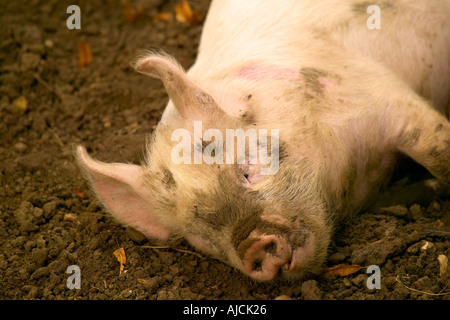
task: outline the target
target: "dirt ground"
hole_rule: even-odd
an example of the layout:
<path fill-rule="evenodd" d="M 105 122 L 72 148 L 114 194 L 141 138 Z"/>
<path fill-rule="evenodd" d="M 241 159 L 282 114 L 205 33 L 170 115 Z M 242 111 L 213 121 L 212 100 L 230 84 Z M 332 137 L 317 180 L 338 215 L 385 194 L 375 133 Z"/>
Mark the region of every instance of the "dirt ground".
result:
<path fill-rule="evenodd" d="M 154 129 L 168 100 L 161 82 L 136 74 L 128 64 L 141 50 L 159 47 L 176 57 L 185 68 L 193 64 L 203 24 L 182 23 L 175 19 L 175 0 L 144 0 L 131 4 L 131 8 L 141 8 L 141 14 L 124 16 L 124 4 L 119 1 L 36 1 L 0 1 L 0 299 L 276 299 L 399 299 L 450 299 L 450 278 L 440 274 L 439 255 L 450 257 L 450 197 L 431 194 L 421 181 L 430 177 L 416 165 L 399 175 L 380 206 L 389 208 L 370 210 L 342 224 L 337 230 L 325 268 L 341 264 L 366 266 L 374 264 L 381 268 L 381 289 L 368 289 L 366 269 L 343 277 L 334 275 L 291 284 L 275 283 L 256 283 L 223 263 L 174 249 L 194 251 L 183 239 L 168 249 L 147 248 L 153 244 L 134 230 L 123 228 L 108 216 L 94 199 L 74 162 L 72 148 L 74 144 L 83 144 L 94 157 L 104 161 L 140 162 L 146 135 Z M 67 7 L 76 3 L 81 9 L 81 30 L 70 30 L 66 27 Z M 71 265 L 79 266 L 81 276 L 80 289 L 69 290 L 66 281 L 71 275 L 65 271 Z M 84 67 L 79 66 L 79 46 L 81 42 L 87 43 L 92 53 L 92 62 Z M 124 269 L 120 274 L 118 261 L 113 252 L 123 247 L 126 257 Z M 191 6 L 205 15 L 209 4 L 206 0 L 190 1 Z M 171 12 L 172 20 L 153 19 L 156 13 Z"/>

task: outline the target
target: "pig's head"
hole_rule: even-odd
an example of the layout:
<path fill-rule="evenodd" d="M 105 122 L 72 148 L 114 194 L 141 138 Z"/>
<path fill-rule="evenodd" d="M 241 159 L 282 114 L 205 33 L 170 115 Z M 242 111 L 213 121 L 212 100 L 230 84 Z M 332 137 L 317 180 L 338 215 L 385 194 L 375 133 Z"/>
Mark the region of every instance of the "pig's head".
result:
<path fill-rule="evenodd" d="M 241 116 L 227 114 L 220 105 L 223 101 L 214 98 L 189 79 L 185 72 L 172 59 L 158 55 L 151 55 L 137 60 L 135 67 L 137 71 L 161 79 L 170 97 L 168 117 L 158 125 L 149 142 L 145 163 L 141 165 L 99 162 L 91 158 L 83 147 L 79 146 L 76 150 L 78 162 L 102 204 L 119 221 L 138 230 L 150 238 L 167 241 L 182 237 L 186 238 L 193 247 L 237 268 L 255 280 L 296 279 L 316 272 L 325 259 L 330 234 L 328 216 L 320 198 L 318 178 L 312 168 L 314 164 L 291 156 L 283 148 L 283 141 L 273 141 L 270 136 L 258 149 L 270 147 L 269 153 L 276 154 L 279 166 L 273 174 L 261 174 L 261 168 L 267 168 L 268 164 L 260 161 L 249 161 L 249 147 L 247 143 L 244 163 L 238 159 L 238 150 L 234 147 L 221 153 L 217 147 L 226 143 L 215 134 L 213 140 L 208 129 L 218 129 L 226 138 L 226 129 L 246 129 L 258 127 Z M 211 156 L 221 156 L 223 162 L 207 164 L 207 159 L 195 164 L 195 150 Z M 187 149 L 179 148 L 183 135 L 178 133 L 185 133 L 192 141 Z M 201 121 L 201 139 L 195 140 L 195 121 Z M 184 157 L 184 163 L 177 158 L 182 152 Z M 233 163 L 226 163 L 226 154 Z"/>

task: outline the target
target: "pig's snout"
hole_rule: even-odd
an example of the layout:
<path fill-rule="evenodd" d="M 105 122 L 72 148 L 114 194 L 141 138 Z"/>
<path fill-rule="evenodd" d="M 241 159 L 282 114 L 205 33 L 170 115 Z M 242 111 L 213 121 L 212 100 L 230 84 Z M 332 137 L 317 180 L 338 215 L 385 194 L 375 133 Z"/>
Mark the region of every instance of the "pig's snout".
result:
<path fill-rule="evenodd" d="M 282 267 L 290 263 L 291 253 L 290 247 L 285 239 L 281 237 L 273 235 L 265 235 L 251 245 L 246 251 L 243 258 L 244 269 L 249 276 L 257 280 L 266 281 L 274 279 L 277 275 L 281 267 Z"/>

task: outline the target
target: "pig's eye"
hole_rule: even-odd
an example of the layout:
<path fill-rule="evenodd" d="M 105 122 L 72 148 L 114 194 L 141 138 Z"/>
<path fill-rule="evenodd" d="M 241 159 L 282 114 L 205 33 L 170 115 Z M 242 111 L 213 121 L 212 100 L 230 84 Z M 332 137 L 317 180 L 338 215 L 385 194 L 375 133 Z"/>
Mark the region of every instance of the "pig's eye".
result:
<path fill-rule="evenodd" d="M 250 172 L 249 167 L 246 167 L 243 171 L 243 175 L 246 181 L 246 182 L 250 183 Z"/>
<path fill-rule="evenodd" d="M 258 165 L 254 165 L 250 164 L 251 165 L 246 165 L 241 167 L 239 175 L 241 180 L 244 185 L 244 186 L 248 187 L 253 184 L 257 183 L 263 180 L 264 178 L 265 177 L 260 174 L 260 168 Z"/>

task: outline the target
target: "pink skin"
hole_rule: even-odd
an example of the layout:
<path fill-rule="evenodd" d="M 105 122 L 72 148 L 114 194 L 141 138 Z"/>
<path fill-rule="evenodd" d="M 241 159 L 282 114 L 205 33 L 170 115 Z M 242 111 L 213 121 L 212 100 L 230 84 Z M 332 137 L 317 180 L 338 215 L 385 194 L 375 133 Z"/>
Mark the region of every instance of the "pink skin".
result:
<path fill-rule="evenodd" d="M 293 79 L 297 78 L 300 79 L 300 74 L 295 70 L 287 68 L 283 68 L 275 66 L 251 65 L 252 66 L 245 67 L 239 70 L 239 77 L 246 79 L 255 81 L 264 80 L 274 80 Z"/>
<path fill-rule="evenodd" d="M 267 80 L 272 81 L 289 79 L 290 80 L 295 80 L 301 82 L 305 82 L 304 76 L 298 71 L 293 69 L 280 67 L 273 65 L 257 65 L 255 64 L 239 69 L 238 74 L 239 77 L 245 79 L 258 82 Z M 324 89 L 329 91 L 338 88 L 338 80 L 327 77 L 320 76 L 316 80 L 322 85 L 323 89 Z"/>

